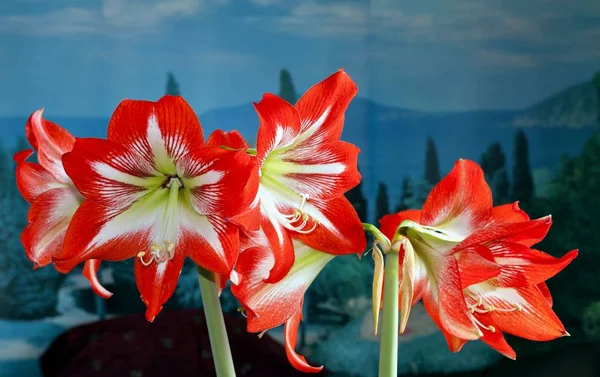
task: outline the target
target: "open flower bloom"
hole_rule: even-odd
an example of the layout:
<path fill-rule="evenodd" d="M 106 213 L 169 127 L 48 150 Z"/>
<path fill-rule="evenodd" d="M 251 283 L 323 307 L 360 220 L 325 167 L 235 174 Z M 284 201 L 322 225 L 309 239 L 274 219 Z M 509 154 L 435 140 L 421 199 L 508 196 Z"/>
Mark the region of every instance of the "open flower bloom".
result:
<path fill-rule="evenodd" d="M 339 140 L 342 132 L 345 110 L 357 92 L 357 86 L 346 73 L 341 70 L 308 90 L 299 100 L 295 107 L 275 95 L 267 94 L 255 105 L 260 121 L 257 142 L 256 154 L 260 175 L 258 199 L 255 204 L 260 206 L 260 225 L 269 242 L 275 261 L 266 281 L 275 282 L 284 277 L 294 263 L 292 237 L 311 247 L 334 254 L 359 253 L 364 250 L 364 235 L 357 214 L 343 194 L 360 182 L 360 175 L 357 169 L 357 158 L 359 150 L 356 146 Z"/>
<path fill-rule="evenodd" d="M 248 207 L 243 198 L 253 195 L 241 195 L 246 190 L 252 190 L 246 184 L 252 174 L 256 175 L 256 163 L 243 151 L 228 151 L 222 148 L 204 146 L 202 129 L 194 112 L 180 96 L 165 96 L 157 102 L 125 100 L 116 109 L 109 123 L 107 139 L 77 139 L 72 151 L 62 156 L 65 169 L 79 191 L 86 199 L 76 212 L 67 231 L 62 252 L 55 260 L 56 267 L 64 273 L 83 260 L 94 259 L 117 261 L 135 257 L 135 278 L 143 300 L 147 307 L 146 318 L 151 321 L 174 291 L 186 256 L 207 270 L 227 276 L 237 259 L 239 250 L 238 226 L 226 220 Z"/>
<path fill-rule="evenodd" d="M 400 331 L 404 329 L 411 305 L 422 298 L 427 311 L 443 332 L 452 351 L 459 351 L 467 340 L 481 339 L 493 348 L 513 359 L 516 355 L 503 336 L 503 332 L 532 340 L 542 341 L 554 339 L 568 334 L 551 308 L 552 300 L 544 282 L 565 268 L 578 254 L 575 249 L 561 258 L 556 258 L 530 247 L 544 239 L 551 225 L 550 216 L 531 221 L 527 214 L 518 207 L 517 203 L 492 207 L 492 196 L 480 167 L 472 161 L 459 160 L 448 175 L 435 186 L 427 198 L 422 210 L 410 210 L 386 216 L 380 220 L 382 233 L 392 241 L 382 247 L 384 251 L 400 253 L 401 273 L 400 294 L 401 320 Z"/>
<path fill-rule="evenodd" d="M 309 365 L 304 357 L 295 352 L 298 327 L 302 318 L 302 309 L 304 294 L 312 282 L 329 261 L 336 256 L 316 250 L 297 240 L 293 241 L 295 257 L 294 263 L 284 278 L 273 284 L 265 282 L 276 261 L 269 248 L 266 236 L 262 232 L 258 238 L 255 234 L 251 240 L 246 240 L 247 248 L 241 254 L 235 269 L 241 277 L 240 281 L 232 285 L 232 292 L 242 304 L 247 313 L 247 331 L 252 332 L 263 332 L 285 323 L 284 333 L 286 354 L 291 364 L 297 369 L 304 372 L 319 372 L 323 367 L 314 367 Z"/>
<path fill-rule="evenodd" d="M 63 168 L 62 159 L 63 154 L 71 151 L 76 139 L 67 131 L 58 125 L 43 118 L 43 108 L 32 113 L 25 126 L 25 134 L 31 146 L 37 153 L 38 163 L 26 162 L 27 158 L 32 156 L 33 150 L 24 150 L 15 154 L 14 159 L 17 163 L 16 172 L 16 178 L 18 189 L 26 201 L 31 204 L 28 214 L 28 224 L 21 234 L 21 240 L 24 246 L 28 259 L 33 262 L 35 268 L 46 266 L 52 262 L 52 258 L 60 253 L 68 226 L 73 215 L 84 199 L 75 187 Z M 110 297 L 111 293 L 101 286 L 96 276 L 99 265 L 99 261 L 88 261 L 84 269 L 84 274 L 90 281 L 95 292 L 104 297 Z"/>

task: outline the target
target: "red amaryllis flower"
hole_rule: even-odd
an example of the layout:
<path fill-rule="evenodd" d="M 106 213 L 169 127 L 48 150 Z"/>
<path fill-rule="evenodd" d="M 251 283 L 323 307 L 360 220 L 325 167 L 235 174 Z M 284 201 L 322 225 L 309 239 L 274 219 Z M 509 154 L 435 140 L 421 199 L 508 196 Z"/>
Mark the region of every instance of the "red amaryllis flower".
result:
<path fill-rule="evenodd" d="M 316 250 L 297 240 L 293 240 L 293 245 L 295 257 L 292 267 L 284 277 L 274 284 L 265 282 L 276 261 L 273 254 L 269 249 L 268 241 L 264 233 L 259 232 L 258 237 L 255 233 L 252 239 L 244 239 L 245 249 L 241 254 L 235 269 L 243 277 L 232 285 L 232 292 L 242 304 L 247 313 L 247 331 L 252 332 L 263 332 L 285 323 L 284 332 L 286 354 L 291 364 L 297 369 L 304 372 L 319 372 L 323 367 L 314 367 L 308 364 L 304 357 L 295 352 L 298 327 L 302 318 L 302 309 L 304 294 L 312 282 L 329 261 L 333 259 L 335 255 Z"/>
<path fill-rule="evenodd" d="M 46 266 L 52 262 L 52 258 L 59 254 L 62 248 L 65 235 L 73 215 L 84 199 L 75 187 L 63 168 L 62 159 L 63 154 L 71 151 L 76 139 L 67 131 L 58 125 L 43 118 L 43 108 L 34 112 L 29 118 L 25 127 L 25 134 L 31 146 L 37 153 L 38 163 L 26 162 L 27 158 L 32 155 L 33 150 L 24 150 L 15 154 L 14 159 L 17 163 L 16 172 L 17 187 L 25 200 L 31 204 L 28 214 L 28 224 L 22 232 L 21 237 L 28 259 L 33 262 L 35 268 Z M 95 292 L 105 298 L 113 295 L 99 284 L 96 274 L 99 265 L 98 261 L 88 261 L 84 269 L 84 274 L 90 281 Z"/>
<path fill-rule="evenodd" d="M 65 238 L 63 252 L 55 261 L 56 267 L 65 272 L 83 260 L 94 259 L 117 261 L 135 257 L 135 277 L 142 299 L 147 307 L 146 318 L 151 321 L 173 293 L 186 255 L 207 270 L 225 275 L 231 271 L 239 253 L 238 227 L 226 220 L 249 206 L 243 199 L 249 195 L 242 195 L 250 176 L 256 173 L 256 165 L 246 153 L 204 146 L 202 129 L 194 112 L 180 96 L 166 96 L 156 102 L 125 100 L 116 109 L 109 123 L 107 139 L 77 139 L 72 151 L 62 157 L 65 169 L 80 192 L 86 199 L 74 215 Z"/>
<path fill-rule="evenodd" d="M 359 150 L 356 146 L 339 140 L 342 130 L 345 110 L 357 91 L 356 85 L 346 73 L 341 70 L 308 90 L 299 100 L 295 107 L 275 95 L 267 94 L 255 105 L 260 121 L 256 152 L 260 176 L 259 199 L 261 218 L 260 223 L 262 230 L 268 239 L 275 259 L 272 270 L 266 281 L 275 282 L 284 277 L 294 263 L 292 237 L 313 248 L 335 254 L 360 253 L 365 249 L 365 239 L 360 220 L 348 200 L 343 197 L 344 193 L 359 183 L 360 175 L 357 169 L 357 158 Z"/>
<path fill-rule="evenodd" d="M 380 220 L 382 232 L 392 241 L 387 247 L 400 252 L 401 274 L 401 331 L 405 325 L 410 306 L 422 298 L 426 309 L 445 336 L 452 351 L 459 351 L 467 340 L 480 339 L 506 356 L 514 358 L 516 354 L 504 339 L 502 332 L 533 340 L 550 340 L 568 334 L 551 308 L 551 298 L 544 282 L 567 266 L 578 255 L 575 249 L 561 258 L 555 258 L 531 247 L 543 239 L 551 226 L 550 216 L 532 221 L 516 204 L 492 207 L 492 196 L 480 167 L 472 161 L 459 160 L 449 174 L 434 187 L 425 202 L 422 210 L 410 210 L 386 216 Z"/>

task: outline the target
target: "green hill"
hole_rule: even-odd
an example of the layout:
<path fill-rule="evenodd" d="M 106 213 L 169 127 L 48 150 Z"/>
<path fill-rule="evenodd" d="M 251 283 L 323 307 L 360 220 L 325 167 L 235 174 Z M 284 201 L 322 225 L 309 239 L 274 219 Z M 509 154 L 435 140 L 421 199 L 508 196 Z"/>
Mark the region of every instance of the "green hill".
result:
<path fill-rule="evenodd" d="M 513 121 L 513 125 L 521 127 L 558 127 L 581 128 L 597 125 L 599 103 L 597 90 L 592 79 L 569 87 L 555 94 L 550 96 L 529 108 L 524 110 L 517 115 Z"/>

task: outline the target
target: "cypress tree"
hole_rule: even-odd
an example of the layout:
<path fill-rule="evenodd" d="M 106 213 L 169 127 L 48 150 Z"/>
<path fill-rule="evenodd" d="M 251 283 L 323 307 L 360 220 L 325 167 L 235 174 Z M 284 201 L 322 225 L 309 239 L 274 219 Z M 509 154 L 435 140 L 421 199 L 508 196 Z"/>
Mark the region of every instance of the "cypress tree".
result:
<path fill-rule="evenodd" d="M 599 127 L 600 125 L 600 71 L 599 71 L 594 75 L 593 80 L 596 89 L 597 107 L 597 120 Z"/>
<path fill-rule="evenodd" d="M 412 181 L 410 177 L 405 177 L 402 182 L 402 189 L 400 198 L 398 203 L 395 209 L 395 212 L 400 212 L 412 208 L 414 205 L 415 193 L 415 189 Z"/>
<path fill-rule="evenodd" d="M 180 94 L 180 89 L 179 84 L 172 73 L 170 71 L 167 75 L 166 92 L 167 95 L 175 95 L 179 96 Z"/>
<path fill-rule="evenodd" d="M 432 186 L 438 183 L 441 177 L 439 166 L 437 149 L 435 144 L 432 138 L 428 136 L 427 141 L 426 148 L 425 165 L 424 178 L 427 183 Z"/>
<path fill-rule="evenodd" d="M 380 182 L 378 188 L 376 200 L 376 217 L 375 222 L 377 223 L 381 218 L 389 213 L 389 203 L 387 191 L 387 186 L 383 183 Z"/>
<path fill-rule="evenodd" d="M 514 165 L 513 170 L 513 183 L 512 194 L 514 200 L 520 200 L 525 203 L 530 202 L 533 197 L 534 191 L 534 184 L 529 163 L 528 142 L 525 134 L 523 130 L 518 130 L 515 135 Z"/>
<path fill-rule="evenodd" d="M 290 72 L 286 69 L 282 69 L 280 72 L 280 91 L 279 96 L 291 104 L 295 104 L 298 99 Z"/>
<path fill-rule="evenodd" d="M 500 144 L 496 142 L 491 144 L 486 151 L 482 154 L 481 161 L 481 166 L 484 172 L 486 180 L 491 187 L 494 197 L 495 202 L 498 204 L 507 201 L 509 196 L 510 186 L 505 164 L 506 159 Z"/>

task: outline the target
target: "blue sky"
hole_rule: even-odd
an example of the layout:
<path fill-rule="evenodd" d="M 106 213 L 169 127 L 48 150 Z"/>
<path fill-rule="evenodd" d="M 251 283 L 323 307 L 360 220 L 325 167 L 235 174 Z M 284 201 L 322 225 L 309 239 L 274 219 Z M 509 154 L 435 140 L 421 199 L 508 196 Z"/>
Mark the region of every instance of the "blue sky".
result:
<path fill-rule="evenodd" d="M 180 83 L 182 92 L 198 113 L 214 108 L 259 100 L 263 92 L 277 92 L 278 71 L 283 67 L 290 69 L 299 92 L 343 66 L 359 84 L 360 95 L 389 105 L 430 110 L 453 110 L 525 107 L 566 86 L 589 78 L 600 66 L 600 1 L 594 0 L 451 0 L 407 1 L 385 0 L 362 1 L 264 0 L 3 0 L 0 5 L 0 115 L 25 115 L 44 105 L 48 115 L 109 115 L 122 98 L 157 99 L 164 93 L 166 71 L 172 71 Z"/>

